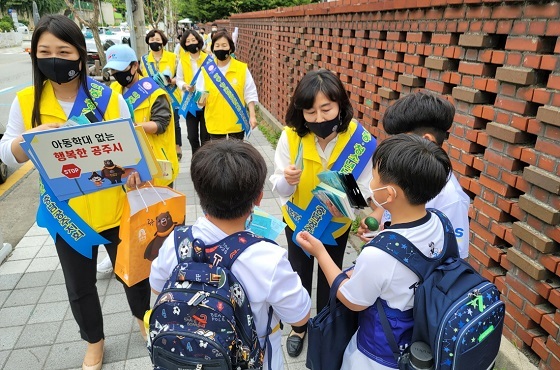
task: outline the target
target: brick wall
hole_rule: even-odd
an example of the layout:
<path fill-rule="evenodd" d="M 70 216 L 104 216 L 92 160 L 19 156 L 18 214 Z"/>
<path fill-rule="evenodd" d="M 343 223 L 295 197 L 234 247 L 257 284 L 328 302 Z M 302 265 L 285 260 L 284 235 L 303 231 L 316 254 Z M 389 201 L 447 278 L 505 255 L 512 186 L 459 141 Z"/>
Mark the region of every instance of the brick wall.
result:
<path fill-rule="evenodd" d="M 335 2 L 235 15 L 220 24 L 230 29 L 236 26 L 240 28 L 237 56 L 248 63 L 257 84 L 261 103 L 282 122 L 296 84 L 307 71 L 321 67 L 335 71 L 346 85 L 355 109 L 355 115 L 373 135 L 385 138 L 381 123 L 384 110 L 396 99 L 418 89 L 425 89 L 445 95 L 458 109 L 445 149 L 452 159 L 455 172 L 461 184 L 473 200 L 470 212 L 470 264 L 499 287 L 507 307 L 504 335 L 517 346 L 539 359 L 540 369 L 560 369 L 560 259 L 558 255 L 560 239 L 560 71 L 560 4 L 493 0 L 344 0 Z"/>

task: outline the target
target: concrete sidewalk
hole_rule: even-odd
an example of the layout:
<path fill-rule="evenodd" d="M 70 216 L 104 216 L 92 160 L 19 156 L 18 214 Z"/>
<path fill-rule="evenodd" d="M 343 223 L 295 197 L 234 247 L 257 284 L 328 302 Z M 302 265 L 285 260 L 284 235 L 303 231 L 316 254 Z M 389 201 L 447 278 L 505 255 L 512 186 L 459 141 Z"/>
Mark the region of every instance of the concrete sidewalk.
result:
<path fill-rule="evenodd" d="M 34 225 L 14 248 L 13 252 L 0 267 L 0 369 L 12 370 L 61 369 L 80 369 L 87 344 L 81 339 L 69 305 L 62 272 L 53 241 L 46 230 Z M 102 305 L 106 339 L 103 369 L 151 369 L 151 363 L 134 318 L 130 313 L 122 286 L 112 275 L 98 275 L 97 287 Z M 187 208 L 186 223 L 191 224 L 203 214 L 190 179 L 191 150 L 186 137 L 186 128 L 182 120 L 183 144 L 183 159 L 180 165 L 180 173 L 176 181 L 176 190 L 187 194 Z M 267 162 L 269 176 L 273 170 L 274 150 L 259 130 L 255 130 L 249 141 L 258 149 Z M 280 204 L 271 191 L 271 186 L 267 180 L 261 208 L 281 219 Z M 284 353 L 286 370 L 305 370 L 306 346 L 304 352 L 295 360 Z M 347 267 L 356 259 L 356 251 L 348 246 L 344 262 Z M 278 237 L 279 244 L 286 247 L 285 235 Z M 286 326 L 283 335 L 283 344 L 290 329 Z M 100 250 L 99 261 L 106 255 Z M 35 217 L 34 210 L 29 210 L 30 217 Z"/>

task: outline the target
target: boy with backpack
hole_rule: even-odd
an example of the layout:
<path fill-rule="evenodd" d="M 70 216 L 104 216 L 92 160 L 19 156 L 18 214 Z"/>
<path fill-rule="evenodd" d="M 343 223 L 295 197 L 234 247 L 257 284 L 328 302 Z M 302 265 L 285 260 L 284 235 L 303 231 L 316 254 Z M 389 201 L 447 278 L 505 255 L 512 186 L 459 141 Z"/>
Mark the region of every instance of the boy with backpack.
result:
<path fill-rule="evenodd" d="M 415 134 L 442 146 L 448 131 L 452 125 L 455 113 L 455 108 L 449 101 L 432 93 L 423 91 L 409 94 L 397 100 L 394 104 L 387 108 L 383 118 L 383 128 L 390 135 L 405 133 Z M 440 193 L 426 204 L 426 208 L 434 208 L 444 213 L 450 220 L 454 228 L 459 248 L 460 257 L 466 259 L 469 251 L 469 226 L 468 211 L 470 203 L 470 198 L 462 189 L 456 177 L 452 173 L 445 186 Z M 379 220 L 381 225 L 391 221 L 391 213 L 381 208 L 375 210 L 371 215 Z M 368 229 L 363 221 L 358 233 L 360 235 Z M 361 238 L 367 242 L 371 239 Z"/>
<path fill-rule="evenodd" d="M 287 251 L 272 241 L 260 238 L 246 231 L 251 221 L 252 208 L 262 200 L 267 170 L 265 161 L 256 149 L 249 144 L 238 140 L 218 140 L 201 147 L 193 157 L 191 168 L 191 176 L 205 216 L 198 219 L 192 227 L 177 228 L 165 241 L 152 265 L 150 279 L 152 289 L 160 294 L 151 314 L 149 347 L 156 352 L 170 350 L 166 353 L 160 353 L 164 359 L 178 359 L 174 355 L 185 358 L 184 368 L 223 368 L 210 366 L 214 360 L 232 355 L 226 362 L 235 369 L 240 360 L 237 354 L 242 353 L 246 360 L 242 368 L 283 369 L 280 322 L 302 326 L 308 321 L 311 304 L 309 295 L 302 285 L 299 277 L 293 270 L 287 258 Z M 175 342 L 188 335 L 200 339 L 186 344 L 185 348 L 171 347 L 158 340 L 158 336 L 174 325 L 174 320 L 185 325 L 175 326 Z M 223 341 L 222 330 L 217 329 L 224 321 L 230 306 L 228 300 L 235 311 L 235 341 Z M 157 307 L 169 301 L 174 306 L 164 311 Z M 187 292 L 187 302 L 180 307 L 176 304 Z M 255 347 L 264 348 L 264 357 L 260 351 L 255 358 Z M 251 307 L 245 315 L 238 315 L 238 310 Z M 206 273 L 200 269 L 198 262 L 205 262 Z M 192 327 L 198 329 L 193 333 L 184 333 Z M 221 291 L 229 284 L 230 288 L 225 294 Z M 258 343 L 249 343 L 251 335 Z M 216 347 L 209 352 L 210 347 L 221 341 Z M 211 313 L 202 310 L 214 307 Z M 238 326 L 245 326 L 246 330 L 239 330 Z M 174 315 L 181 318 L 167 319 Z M 178 264 L 178 259 L 185 263 Z"/>
<path fill-rule="evenodd" d="M 398 134 L 384 140 L 377 148 L 373 158 L 373 179 L 370 185 L 372 200 L 377 206 L 391 212 L 392 222 L 369 243 L 365 245 L 349 278 L 345 279 L 338 289 L 337 298 L 352 311 L 362 311 L 359 317 L 359 328 L 348 345 L 344 354 L 342 370 L 359 369 L 385 370 L 399 368 L 397 361 L 409 346 L 419 338 L 430 346 L 436 365 L 435 369 L 452 368 L 453 353 L 458 358 L 463 359 L 451 344 L 456 340 L 467 345 L 488 344 L 484 354 L 480 347 L 470 353 L 473 366 L 462 368 L 484 369 L 476 363 L 481 357 L 480 364 L 493 363 L 498 350 L 503 322 L 503 303 L 499 301 L 499 292 L 459 258 L 457 245 L 452 226 L 442 212 L 426 209 L 426 203 L 440 192 L 447 182 L 451 172 L 451 162 L 441 147 L 416 135 Z M 341 271 L 334 263 L 321 242 L 304 231 L 297 235 L 297 240 L 306 251 L 316 257 L 319 265 L 331 285 Z M 459 302 L 456 306 L 463 318 L 462 325 L 455 321 L 456 328 L 446 329 L 441 337 L 432 341 L 432 324 L 438 325 L 449 304 Z M 443 284 L 433 283 L 430 274 L 442 266 L 461 273 L 454 277 L 448 274 Z M 441 285 L 445 285 L 443 295 L 449 295 L 443 312 L 424 308 L 433 303 L 441 304 L 438 294 Z M 469 325 L 469 316 L 477 325 L 480 318 L 480 325 L 465 333 L 473 336 L 472 344 L 459 330 Z M 417 296 L 425 297 L 424 286 L 434 302 L 423 302 L 419 306 Z M 437 351 L 438 342 L 448 347 L 441 352 L 451 357 L 443 359 Z M 419 317 L 421 311 L 428 311 L 426 317 Z M 453 287 L 455 283 L 464 290 L 458 291 Z M 492 317 L 486 317 L 488 311 Z"/>

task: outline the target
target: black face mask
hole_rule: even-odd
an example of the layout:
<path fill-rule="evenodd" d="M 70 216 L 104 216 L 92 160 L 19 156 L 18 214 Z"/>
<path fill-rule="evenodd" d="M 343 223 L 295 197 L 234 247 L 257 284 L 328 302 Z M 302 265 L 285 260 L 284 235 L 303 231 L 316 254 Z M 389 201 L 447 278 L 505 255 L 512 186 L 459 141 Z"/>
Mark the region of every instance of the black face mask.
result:
<path fill-rule="evenodd" d="M 186 45 L 185 50 L 189 52 L 190 53 L 194 54 L 199 51 L 198 44 L 189 44 L 191 45 Z"/>
<path fill-rule="evenodd" d="M 135 74 L 131 74 L 131 69 L 127 71 L 118 72 L 114 73 L 113 76 L 120 85 L 124 87 L 128 86 L 134 78 Z"/>
<path fill-rule="evenodd" d="M 334 132 L 336 132 L 341 122 L 340 117 L 338 116 L 331 120 L 317 123 L 309 122 L 304 123 L 308 129 L 320 138 L 324 139 Z"/>
<path fill-rule="evenodd" d="M 214 54 L 218 60 L 223 61 L 225 61 L 231 52 L 228 50 L 214 50 Z"/>
<path fill-rule="evenodd" d="M 158 42 L 151 42 L 150 41 L 149 46 L 152 51 L 158 51 L 162 49 L 163 45 L 162 43 Z"/>
<path fill-rule="evenodd" d="M 74 79 L 79 76 L 80 66 L 81 60 L 69 60 L 58 58 L 37 58 L 37 65 L 39 70 L 50 80 L 59 84 L 70 82 Z"/>

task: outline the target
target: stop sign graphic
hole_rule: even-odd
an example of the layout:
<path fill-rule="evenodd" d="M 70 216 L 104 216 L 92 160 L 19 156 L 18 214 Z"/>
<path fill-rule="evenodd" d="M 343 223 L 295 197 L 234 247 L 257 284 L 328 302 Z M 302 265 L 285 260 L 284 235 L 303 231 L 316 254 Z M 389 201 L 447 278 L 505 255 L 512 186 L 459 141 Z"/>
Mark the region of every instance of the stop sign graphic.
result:
<path fill-rule="evenodd" d="M 71 179 L 75 179 L 80 177 L 81 173 L 81 169 L 77 166 L 74 164 L 64 164 L 62 167 L 62 174 L 68 178 Z"/>

